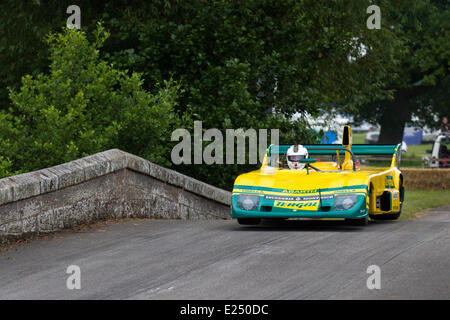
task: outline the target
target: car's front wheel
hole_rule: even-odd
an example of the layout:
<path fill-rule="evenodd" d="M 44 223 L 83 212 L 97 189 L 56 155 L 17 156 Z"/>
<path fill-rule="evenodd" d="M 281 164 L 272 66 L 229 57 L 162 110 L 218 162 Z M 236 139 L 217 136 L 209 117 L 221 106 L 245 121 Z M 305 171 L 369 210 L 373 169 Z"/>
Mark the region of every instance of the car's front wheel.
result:
<path fill-rule="evenodd" d="M 238 218 L 238 223 L 242 225 L 256 225 L 260 223 L 261 221 L 261 219 L 259 218 Z"/>

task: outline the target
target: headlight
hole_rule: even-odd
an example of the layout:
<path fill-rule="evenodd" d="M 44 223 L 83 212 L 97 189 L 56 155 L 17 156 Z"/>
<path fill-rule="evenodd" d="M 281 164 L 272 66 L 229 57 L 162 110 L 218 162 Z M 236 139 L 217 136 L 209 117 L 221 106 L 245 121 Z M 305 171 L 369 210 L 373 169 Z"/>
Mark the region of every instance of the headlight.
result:
<path fill-rule="evenodd" d="M 257 210 L 258 205 L 259 201 L 259 196 L 257 195 L 238 195 L 238 205 L 241 209 L 249 211 L 253 211 Z"/>
<path fill-rule="evenodd" d="M 338 195 L 340 196 L 336 196 L 335 204 L 334 206 L 334 210 L 337 211 L 347 210 L 353 207 L 356 203 L 358 196 L 356 195 Z"/>

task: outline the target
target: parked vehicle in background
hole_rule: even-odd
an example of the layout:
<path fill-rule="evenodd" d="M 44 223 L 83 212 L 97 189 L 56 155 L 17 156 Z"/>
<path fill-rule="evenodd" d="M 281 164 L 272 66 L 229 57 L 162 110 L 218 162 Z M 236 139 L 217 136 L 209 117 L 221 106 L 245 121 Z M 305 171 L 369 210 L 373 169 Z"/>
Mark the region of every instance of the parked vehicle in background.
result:
<path fill-rule="evenodd" d="M 352 131 L 355 133 L 362 133 L 370 131 L 377 131 L 379 130 L 379 126 L 376 126 L 372 124 L 366 122 L 362 122 L 360 125 L 356 126 L 352 126 Z"/>
<path fill-rule="evenodd" d="M 378 142 L 380 132 L 376 131 L 374 132 L 368 132 L 366 135 L 365 140 L 366 144 L 377 144 Z"/>
<path fill-rule="evenodd" d="M 434 142 L 432 150 L 429 151 L 432 155 L 423 157 L 423 160 L 426 165 L 431 168 L 446 168 L 450 167 L 450 154 L 449 150 L 450 146 L 450 138 L 446 135 L 439 135 Z"/>
<path fill-rule="evenodd" d="M 433 130 L 426 127 L 422 128 L 418 127 L 405 127 L 404 135 L 403 137 L 403 141 L 407 142 L 408 145 L 417 145 L 421 143 L 427 143 L 434 142 L 439 135 L 439 131 Z M 378 131 L 371 131 L 366 134 L 365 140 L 366 144 L 374 144 L 378 143 L 379 136 L 380 132 Z"/>
<path fill-rule="evenodd" d="M 368 132 L 366 135 L 365 139 L 365 143 L 368 144 L 378 144 L 379 134 L 379 132 Z M 407 144 L 405 141 L 402 141 L 401 146 L 401 151 L 403 152 L 407 152 L 408 149 Z"/>
<path fill-rule="evenodd" d="M 439 131 L 437 130 L 432 130 L 426 127 L 423 128 L 422 143 L 425 143 L 434 142 L 439 135 Z"/>

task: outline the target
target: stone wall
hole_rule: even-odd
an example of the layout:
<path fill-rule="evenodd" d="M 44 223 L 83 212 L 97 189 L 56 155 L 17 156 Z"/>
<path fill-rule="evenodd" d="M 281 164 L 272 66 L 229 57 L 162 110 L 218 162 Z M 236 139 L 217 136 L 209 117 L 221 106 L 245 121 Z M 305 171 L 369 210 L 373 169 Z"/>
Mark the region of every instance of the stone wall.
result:
<path fill-rule="evenodd" d="M 111 218 L 154 218 L 177 219 L 228 219 L 231 201 L 230 193 L 181 174 L 120 150 L 114 149 L 50 168 L 11 177 L 0 180 L 0 243 L 30 235 L 57 231 L 66 228 Z"/>

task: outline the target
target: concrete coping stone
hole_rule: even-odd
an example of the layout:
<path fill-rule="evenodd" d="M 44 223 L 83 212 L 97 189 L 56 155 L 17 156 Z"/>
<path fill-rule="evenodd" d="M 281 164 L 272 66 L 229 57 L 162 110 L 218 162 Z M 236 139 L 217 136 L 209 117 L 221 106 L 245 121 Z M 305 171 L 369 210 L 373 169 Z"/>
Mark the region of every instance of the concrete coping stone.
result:
<path fill-rule="evenodd" d="M 215 201 L 227 205 L 231 205 L 231 193 L 184 175 L 173 170 L 162 167 L 142 158 L 118 149 L 112 149 L 49 168 L 0 179 L 0 205 L 25 199 L 47 193 L 52 192 L 90 180 L 123 169 L 129 169 L 181 188 L 192 193 Z"/>

